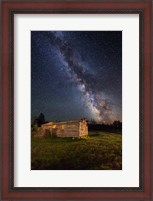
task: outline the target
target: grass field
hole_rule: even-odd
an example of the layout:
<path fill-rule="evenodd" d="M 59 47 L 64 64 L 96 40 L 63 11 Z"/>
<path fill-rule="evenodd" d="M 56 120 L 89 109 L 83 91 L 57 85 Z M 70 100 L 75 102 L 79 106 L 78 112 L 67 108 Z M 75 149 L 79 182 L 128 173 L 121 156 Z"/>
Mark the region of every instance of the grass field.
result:
<path fill-rule="evenodd" d="M 31 156 L 31 169 L 36 170 L 117 170 L 122 169 L 122 135 L 120 134 L 100 132 L 89 132 L 89 136 L 85 138 L 76 139 L 68 138 L 39 138 L 33 137 L 31 147 L 32 145 Z"/>

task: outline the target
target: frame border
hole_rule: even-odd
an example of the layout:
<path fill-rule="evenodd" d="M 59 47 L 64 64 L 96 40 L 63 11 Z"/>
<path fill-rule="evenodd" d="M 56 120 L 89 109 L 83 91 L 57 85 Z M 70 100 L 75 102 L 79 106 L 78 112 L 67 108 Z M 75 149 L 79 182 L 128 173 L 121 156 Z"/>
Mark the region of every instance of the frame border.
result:
<path fill-rule="evenodd" d="M 63 9 L 57 10 L 45 9 L 47 10 L 31 10 L 27 9 L 29 10 L 10 10 L 9 16 L 10 18 L 10 32 L 9 30 L 10 36 L 10 50 L 9 61 L 10 61 L 9 66 L 10 78 L 9 76 L 10 84 L 10 89 L 9 94 L 10 94 L 9 98 L 10 102 L 10 130 L 9 135 L 10 143 L 10 176 L 9 174 L 10 182 L 9 180 L 10 191 L 15 191 L 15 192 L 19 191 L 30 192 L 34 190 L 35 191 L 40 192 L 38 191 L 44 192 L 63 191 L 67 191 L 72 190 L 77 192 L 80 191 L 89 191 L 114 192 L 126 191 L 133 192 L 137 192 L 135 191 L 143 192 L 144 188 L 144 166 L 143 168 L 144 153 L 143 142 L 144 144 L 143 134 L 144 120 L 143 122 L 144 117 L 143 110 L 144 105 L 143 104 L 144 100 L 143 93 L 144 88 L 143 83 L 143 70 L 144 66 L 143 61 L 143 56 L 144 28 L 144 23 L 143 21 L 144 13 L 142 9 L 128 10 L 105 10 L 101 9 L 97 10 L 71 10 L 73 9 L 67 10 Z M 22 13 L 27 14 L 31 14 L 31 12 L 37 14 L 39 13 L 44 14 L 60 14 L 66 14 L 64 13 L 72 14 L 76 13 L 91 14 L 95 13 L 102 14 L 133 14 L 138 13 L 139 15 L 140 22 L 139 23 L 139 34 L 140 38 L 139 40 L 140 50 L 139 55 L 140 59 L 139 72 L 139 80 L 140 88 L 139 86 L 140 100 L 140 110 L 139 119 L 140 123 L 139 128 L 140 132 L 139 133 L 139 151 L 141 152 L 139 156 L 139 167 L 140 165 L 139 172 L 140 183 L 139 187 L 82 187 L 41 187 L 37 188 L 33 187 L 14 187 L 14 168 L 13 170 L 14 163 L 13 159 L 14 147 L 14 133 L 13 126 L 14 120 L 13 113 L 14 115 L 13 100 L 13 90 L 14 90 L 13 86 L 14 82 L 13 81 L 14 79 L 12 66 L 14 66 L 14 61 L 13 57 L 14 53 L 13 49 L 14 47 L 14 39 L 13 41 L 14 35 L 14 15 L 17 14 Z"/>

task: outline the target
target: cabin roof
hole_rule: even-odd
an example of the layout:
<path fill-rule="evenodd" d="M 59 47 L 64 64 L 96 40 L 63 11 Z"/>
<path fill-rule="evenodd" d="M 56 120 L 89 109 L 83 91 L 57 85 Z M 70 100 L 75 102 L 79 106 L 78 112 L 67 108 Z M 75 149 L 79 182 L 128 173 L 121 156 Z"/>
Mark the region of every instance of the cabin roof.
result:
<path fill-rule="evenodd" d="M 74 123 L 79 123 L 83 121 L 87 121 L 84 119 L 80 120 L 74 120 L 70 121 L 58 122 L 49 122 L 42 125 L 46 126 L 50 126 L 54 124 L 61 124 Z"/>

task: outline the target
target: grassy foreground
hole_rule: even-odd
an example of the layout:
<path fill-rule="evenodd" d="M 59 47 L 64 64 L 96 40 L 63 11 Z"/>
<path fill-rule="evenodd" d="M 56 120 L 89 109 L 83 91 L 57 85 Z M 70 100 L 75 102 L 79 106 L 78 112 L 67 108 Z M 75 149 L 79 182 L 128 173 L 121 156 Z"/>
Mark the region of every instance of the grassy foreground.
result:
<path fill-rule="evenodd" d="M 113 133 L 95 132 L 90 132 L 88 137 L 84 138 L 77 139 L 67 138 L 39 138 L 33 137 L 31 147 L 31 169 L 34 170 L 117 170 L 122 169 L 122 135 Z"/>

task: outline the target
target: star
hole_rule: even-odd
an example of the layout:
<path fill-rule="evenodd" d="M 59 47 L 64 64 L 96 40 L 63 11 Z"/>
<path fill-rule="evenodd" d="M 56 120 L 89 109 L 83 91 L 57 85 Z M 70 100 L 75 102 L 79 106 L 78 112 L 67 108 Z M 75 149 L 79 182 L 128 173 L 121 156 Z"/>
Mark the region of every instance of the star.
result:
<path fill-rule="evenodd" d="M 32 116 L 36 116 L 38 112 L 43 112 L 49 121 L 57 120 L 60 116 L 60 120 L 67 120 L 78 119 L 84 117 L 88 119 L 93 119 L 98 122 L 102 122 L 111 123 L 116 120 L 121 120 L 122 114 L 122 31 L 42 31 L 32 31 L 31 34 L 31 102 Z M 116 110 L 116 105 L 118 106 Z"/>

